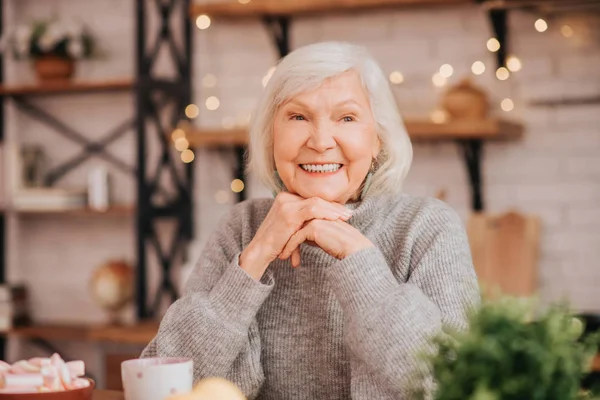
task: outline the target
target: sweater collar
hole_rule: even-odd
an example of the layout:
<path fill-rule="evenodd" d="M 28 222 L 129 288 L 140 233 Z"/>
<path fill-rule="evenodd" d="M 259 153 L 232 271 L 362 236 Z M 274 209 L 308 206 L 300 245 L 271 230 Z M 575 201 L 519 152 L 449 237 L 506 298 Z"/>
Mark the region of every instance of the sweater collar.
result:
<path fill-rule="evenodd" d="M 346 203 L 345 207 L 353 211 L 353 215 L 348 221 L 351 225 L 360 230 L 366 228 L 376 215 L 386 212 L 384 206 L 391 195 L 385 195 L 370 196 L 360 201 Z"/>

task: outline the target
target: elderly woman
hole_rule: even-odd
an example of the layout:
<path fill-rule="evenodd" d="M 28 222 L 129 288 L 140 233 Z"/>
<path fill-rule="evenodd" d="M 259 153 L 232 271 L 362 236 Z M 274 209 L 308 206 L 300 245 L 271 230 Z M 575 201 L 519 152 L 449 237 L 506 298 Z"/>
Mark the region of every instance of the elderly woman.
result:
<path fill-rule="evenodd" d="M 168 309 L 158 333 L 141 356 L 184 356 L 194 359 L 194 380 L 214 376 L 230 379 L 251 399 L 402 399 L 408 396 L 420 352 L 428 348 L 429 338 L 445 329 L 466 329 L 468 310 L 479 303 L 479 291 L 464 228 L 456 213 L 440 201 L 404 195 L 400 190 L 412 160 L 412 149 L 387 80 L 375 61 L 360 47 L 343 43 L 320 43 L 297 49 L 281 61 L 257 105 L 250 131 L 250 169 L 277 193 L 274 199 L 254 199 L 237 204 L 216 229 L 188 281 L 183 296 Z"/>

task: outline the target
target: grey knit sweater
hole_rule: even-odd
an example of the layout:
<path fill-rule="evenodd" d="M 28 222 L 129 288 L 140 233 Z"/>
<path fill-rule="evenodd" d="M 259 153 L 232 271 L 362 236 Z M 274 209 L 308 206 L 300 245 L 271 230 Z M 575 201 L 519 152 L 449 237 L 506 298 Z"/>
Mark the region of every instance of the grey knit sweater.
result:
<path fill-rule="evenodd" d="M 236 205 L 215 231 L 188 281 L 183 296 L 169 308 L 161 323 L 158 334 L 142 353 L 142 357 L 159 356 L 182 356 L 194 358 L 194 380 L 210 376 L 224 377 L 235 383 L 251 399 L 407 399 L 411 376 L 418 364 L 418 353 L 427 347 L 428 337 L 447 328 L 463 329 L 467 327 L 466 312 L 481 301 L 464 227 L 455 212 L 439 200 L 417 198 L 404 195 L 383 195 L 346 206 L 355 210 L 349 221 L 377 246 L 360 251 L 340 261 L 330 256 L 317 246 L 301 245 L 301 267 L 292 270 L 289 260 L 272 262 L 260 282 L 254 280 L 239 267 L 238 256 L 251 240 L 273 203 L 272 199 L 249 200 Z"/>

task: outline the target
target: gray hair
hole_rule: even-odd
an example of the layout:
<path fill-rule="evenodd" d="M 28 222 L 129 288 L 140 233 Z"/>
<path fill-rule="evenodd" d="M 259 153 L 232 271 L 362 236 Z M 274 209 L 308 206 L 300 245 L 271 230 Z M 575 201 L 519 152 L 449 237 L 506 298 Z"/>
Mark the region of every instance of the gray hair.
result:
<path fill-rule="evenodd" d="M 376 160 L 378 167 L 373 175 L 367 196 L 385 193 L 399 193 L 412 163 L 412 146 L 401 117 L 392 91 L 385 75 L 375 60 L 363 47 L 343 42 L 322 42 L 302 47 L 292 52 L 281 60 L 262 94 L 253 113 L 249 131 L 250 138 L 248 172 L 255 174 L 272 192 L 278 192 L 283 189 L 275 175 L 275 166 L 273 154 L 273 119 L 279 107 L 299 93 L 316 89 L 327 79 L 350 70 L 355 70 L 360 76 L 363 86 L 368 94 L 382 149 Z"/>

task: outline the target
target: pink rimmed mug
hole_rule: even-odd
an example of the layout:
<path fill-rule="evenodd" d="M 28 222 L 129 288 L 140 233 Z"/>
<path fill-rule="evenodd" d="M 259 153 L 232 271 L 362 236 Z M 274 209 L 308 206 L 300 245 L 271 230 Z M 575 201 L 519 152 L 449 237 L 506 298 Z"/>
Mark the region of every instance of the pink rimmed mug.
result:
<path fill-rule="evenodd" d="M 188 358 L 168 357 L 155 357 L 151 358 L 133 359 L 122 362 L 121 367 L 121 373 L 124 391 L 125 400 L 163 400 L 175 394 L 182 394 L 191 392 L 193 385 L 193 360 Z"/>

